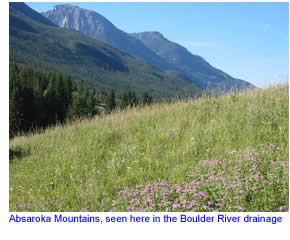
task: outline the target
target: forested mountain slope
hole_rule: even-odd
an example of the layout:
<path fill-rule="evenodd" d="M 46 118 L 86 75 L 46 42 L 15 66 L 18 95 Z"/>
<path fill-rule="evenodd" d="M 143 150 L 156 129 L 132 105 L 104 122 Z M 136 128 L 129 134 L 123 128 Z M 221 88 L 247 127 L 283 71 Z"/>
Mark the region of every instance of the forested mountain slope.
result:
<path fill-rule="evenodd" d="M 23 3 L 10 3 L 9 12 L 10 23 L 9 27 L 10 45 L 10 62 L 26 65 L 36 70 L 41 70 L 57 72 L 61 72 L 66 75 L 70 75 L 74 81 L 77 81 L 84 86 L 98 87 L 103 88 L 112 88 L 118 91 L 127 90 L 129 89 L 141 93 L 146 91 L 154 97 L 171 97 L 184 95 L 186 94 L 192 95 L 200 91 L 186 80 L 166 74 L 151 65 L 139 60 L 104 43 L 90 38 L 79 32 L 58 27 L 33 10 Z"/>

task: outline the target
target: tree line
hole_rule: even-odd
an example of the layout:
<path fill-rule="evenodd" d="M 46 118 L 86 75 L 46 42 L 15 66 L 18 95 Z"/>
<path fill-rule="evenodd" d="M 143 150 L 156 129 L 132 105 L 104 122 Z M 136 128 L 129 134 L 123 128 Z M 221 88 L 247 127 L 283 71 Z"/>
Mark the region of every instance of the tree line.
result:
<path fill-rule="evenodd" d="M 12 63 L 9 69 L 9 136 L 12 137 L 19 133 L 24 133 L 34 129 L 42 128 L 71 120 L 78 119 L 84 117 L 91 117 L 101 113 L 111 113 L 115 108 L 124 109 L 130 107 L 135 107 L 139 105 L 151 104 L 154 99 L 147 93 L 145 93 L 139 98 L 134 91 L 123 92 L 116 98 L 114 90 L 108 91 L 100 91 L 97 89 L 92 89 L 84 88 L 74 83 L 70 77 L 64 77 L 61 73 L 45 72 L 36 72 L 31 69 L 20 66 L 16 64 Z"/>

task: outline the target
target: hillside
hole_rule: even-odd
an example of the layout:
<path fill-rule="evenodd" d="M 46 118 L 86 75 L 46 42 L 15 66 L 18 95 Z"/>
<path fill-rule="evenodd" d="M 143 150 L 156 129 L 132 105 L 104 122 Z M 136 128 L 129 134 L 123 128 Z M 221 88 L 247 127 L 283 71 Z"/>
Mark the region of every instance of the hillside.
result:
<path fill-rule="evenodd" d="M 193 54 L 183 47 L 163 37 L 162 33 L 156 32 L 148 32 L 129 34 L 117 28 L 107 19 L 101 15 L 93 11 L 88 10 L 69 4 L 56 5 L 53 9 L 41 14 L 60 27 L 77 30 L 91 37 L 104 42 L 131 55 L 143 60 L 164 71 L 177 71 L 181 73 L 180 76 L 184 76 L 186 80 L 203 89 L 212 90 L 222 90 L 241 89 L 254 86 L 249 83 L 232 77 L 218 69 L 213 67 L 201 57 Z"/>
<path fill-rule="evenodd" d="M 35 70 L 42 71 L 62 72 L 66 75 L 70 75 L 72 79 L 79 82 L 84 86 L 97 87 L 105 89 L 112 88 L 117 91 L 128 90 L 134 90 L 138 93 L 142 93 L 146 91 L 154 97 L 171 97 L 185 95 L 186 91 L 189 96 L 201 91 L 185 80 L 166 74 L 149 64 L 130 56 L 125 53 L 111 47 L 103 42 L 97 41 L 76 31 L 65 29 L 58 27 L 36 12 L 23 3 L 9 3 L 9 16 L 10 20 L 9 33 L 9 48 L 10 52 L 9 61 L 25 65 Z"/>
<path fill-rule="evenodd" d="M 157 55 L 149 49 L 140 41 L 129 34 L 121 30 L 116 27 L 109 21 L 101 15 L 93 11 L 88 10 L 69 4 L 62 5 L 56 5 L 53 9 L 41 14 L 52 22 L 59 26 L 63 28 L 73 29 L 83 33 L 95 39 L 106 43 L 118 49 L 127 53 L 132 56 L 136 57 L 154 65 L 155 66 L 160 69 L 163 70 L 170 68 L 170 64 L 163 60 Z"/>
<path fill-rule="evenodd" d="M 134 33 L 130 35 L 141 41 L 150 49 L 163 59 L 165 61 L 173 65 L 181 72 L 182 72 L 190 79 L 203 89 L 223 89 L 227 90 L 236 89 L 241 89 L 254 86 L 249 83 L 245 81 L 234 78 L 222 71 L 213 67 L 206 61 L 202 57 L 193 54 L 186 49 L 182 46 L 165 38 L 161 33 L 157 32 L 144 32 L 140 33 Z"/>
<path fill-rule="evenodd" d="M 9 174 L 10 180 L 9 211 L 16 211 L 228 211 L 284 211 L 288 209 L 289 183 L 288 173 L 289 139 L 289 85 L 282 85 L 218 98 L 204 97 L 194 101 L 182 101 L 170 104 L 158 104 L 139 109 L 131 109 L 77 122 L 48 129 L 39 134 L 17 137 L 10 141 L 10 161 Z"/>

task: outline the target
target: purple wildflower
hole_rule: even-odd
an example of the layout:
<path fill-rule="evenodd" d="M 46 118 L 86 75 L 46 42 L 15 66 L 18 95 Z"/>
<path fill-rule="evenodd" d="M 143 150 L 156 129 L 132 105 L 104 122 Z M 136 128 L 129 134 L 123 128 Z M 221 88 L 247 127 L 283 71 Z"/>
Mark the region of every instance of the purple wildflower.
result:
<path fill-rule="evenodd" d="M 228 208 L 232 209 L 245 210 L 245 208 L 243 208 L 240 206 L 231 206 Z"/>
<path fill-rule="evenodd" d="M 280 206 L 280 211 L 287 211 L 288 210 L 288 206 Z"/>
<path fill-rule="evenodd" d="M 173 204 L 172 207 L 174 209 L 180 208 L 180 204 Z"/>
<path fill-rule="evenodd" d="M 152 201 L 150 200 L 145 200 L 144 203 L 145 207 L 146 205 L 150 206 L 152 203 Z"/>

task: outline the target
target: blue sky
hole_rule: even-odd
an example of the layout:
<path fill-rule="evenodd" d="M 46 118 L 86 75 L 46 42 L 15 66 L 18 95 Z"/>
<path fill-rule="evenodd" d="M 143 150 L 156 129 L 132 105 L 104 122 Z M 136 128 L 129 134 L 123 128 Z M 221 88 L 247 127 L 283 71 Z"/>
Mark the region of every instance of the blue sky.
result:
<path fill-rule="evenodd" d="M 200 55 L 212 65 L 222 70 L 236 78 L 243 79 L 248 81 L 259 87 L 263 87 L 272 84 L 288 81 L 289 77 L 289 11 L 288 3 L 284 2 L 264 3 L 252 3 L 248 2 L 236 3 L 152 3 L 118 3 L 98 2 L 94 3 L 76 2 L 70 2 L 80 7 L 92 10 L 97 12 L 105 17 L 120 29 L 128 33 L 148 31 L 159 31 L 167 38 L 182 45 L 194 54 Z M 54 5 L 62 3 L 45 2 L 37 3 L 26 3 L 36 11 L 41 12 L 52 9 Z"/>

